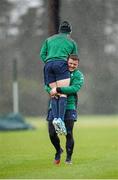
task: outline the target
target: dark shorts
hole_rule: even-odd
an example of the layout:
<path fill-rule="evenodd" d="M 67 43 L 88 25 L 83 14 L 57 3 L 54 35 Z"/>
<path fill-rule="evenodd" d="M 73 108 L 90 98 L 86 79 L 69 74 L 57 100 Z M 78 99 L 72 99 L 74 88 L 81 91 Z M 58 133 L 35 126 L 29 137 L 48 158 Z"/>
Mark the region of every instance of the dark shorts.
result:
<path fill-rule="evenodd" d="M 64 121 L 69 120 L 71 120 L 76 121 L 77 119 L 77 111 L 75 110 L 66 110 L 65 117 L 64 116 Z M 47 121 L 51 121 L 55 118 L 53 118 L 52 110 L 50 109 L 48 110 Z"/>
<path fill-rule="evenodd" d="M 70 78 L 70 73 L 68 69 L 67 61 L 63 60 L 52 60 L 54 61 L 50 61 L 45 64 L 44 69 L 44 81 L 46 85 L 47 85 L 53 82 L 57 82 L 56 81 Z"/>

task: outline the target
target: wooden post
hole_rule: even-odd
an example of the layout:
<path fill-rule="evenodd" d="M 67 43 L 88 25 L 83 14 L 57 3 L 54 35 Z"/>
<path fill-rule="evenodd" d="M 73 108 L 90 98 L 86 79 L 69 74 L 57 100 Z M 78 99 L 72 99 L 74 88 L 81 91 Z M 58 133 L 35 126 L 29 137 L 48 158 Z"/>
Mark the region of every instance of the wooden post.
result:
<path fill-rule="evenodd" d="M 19 101 L 18 88 L 17 73 L 17 61 L 15 58 L 13 61 L 13 113 L 16 113 L 14 114 L 19 113 Z"/>

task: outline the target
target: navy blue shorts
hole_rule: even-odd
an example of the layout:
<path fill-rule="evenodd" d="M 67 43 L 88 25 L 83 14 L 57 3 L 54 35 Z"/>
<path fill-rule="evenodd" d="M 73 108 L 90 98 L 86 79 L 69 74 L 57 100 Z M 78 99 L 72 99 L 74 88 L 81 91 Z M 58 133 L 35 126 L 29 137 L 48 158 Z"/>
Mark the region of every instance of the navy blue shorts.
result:
<path fill-rule="evenodd" d="M 65 114 L 64 121 L 69 120 L 71 120 L 76 121 L 77 119 L 77 111 L 75 110 L 66 110 Z M 48 110 L 47 121 L 51 121 L 55 118 L 53 118 L 52 110 L 50 109 Z"/>
<path fill-rule="evenodd" d="M 52 60 L 54 61 L 50 61 L 45 64 L 44 69 L 44 79 L 45 85 L 47 85 L 53 82 L 57 82 L 56 81 L 70 78 L 70 73 L 68 69 L 68 66 L 67 61 L 63 60 Z"/>

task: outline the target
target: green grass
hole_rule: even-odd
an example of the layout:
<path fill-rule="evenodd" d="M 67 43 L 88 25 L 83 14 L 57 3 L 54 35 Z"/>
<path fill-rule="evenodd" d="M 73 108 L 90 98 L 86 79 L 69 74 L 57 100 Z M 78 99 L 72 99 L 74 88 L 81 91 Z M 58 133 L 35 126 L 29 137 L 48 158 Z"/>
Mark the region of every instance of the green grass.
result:
<path fill-rule="evenodd" d="M 61 164 L 58 166 L 54 166 L 53 161 L 55 151 L 50 142 L 48 136 L 47 128 L 47 124 L 45 120 L 41 120 L 39 121 L 35 118 L 29 118 L 28 121 L 36 126 L 37 130 L 22 131 L 6 132 L 0 132 L 0 178 L 7 179 L 9 178 L 14 179 L 24 178 L 31 179 L 79 179 L 118 179 L 118 116 L 80 116 L 79 121 L 75 125 L 74 129 L 75 145 L 73 157 L 73 165 L 67 165 L 64 163 L 66 154 L 65 151 L 65 138 L 61 135 L 61 142 L 64 152 L 61 159 Z"/>

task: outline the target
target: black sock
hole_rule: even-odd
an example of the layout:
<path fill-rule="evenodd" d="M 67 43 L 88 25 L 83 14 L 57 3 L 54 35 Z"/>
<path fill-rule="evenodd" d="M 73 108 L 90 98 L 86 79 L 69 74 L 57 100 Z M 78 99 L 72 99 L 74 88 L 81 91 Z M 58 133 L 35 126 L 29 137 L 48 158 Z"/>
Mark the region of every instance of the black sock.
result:
<path fill-rule="evenodd" d="M 59 108 L 59 112 L 58 117 L 61 118 L 64 122 L 64 117 L 66 109 L 67 101 L 67 97 L 60 97 L 58 101 Z"/>
<path fill-rule="evenodd" d="M 71 161 L 71 157 L 73 153 L 74 144 L 73 129 L 74 125 L 74 121 L 72 120 L 66 120 L 65 123 L 66 128 L 67 128 L 66 143 L 66 147 L 67 159 L 68 157 Z"/>
<path fill-rule="evenodd" d="M 67 157 L 71 158 L 73 151 L 74 146 L 74 142 L 73 135 L 71 134 L 67 134 L 66 139 L 66 149 Z"/>
<path fill-rule="evenodd" d="M 56 133 L 55 136 L 50 136 L 50 139 L 52 143 L 56 150 L 56 152 L 60 152 L 60 141 Z"/>
<path fill-rule="evenodd" d="M 52 113 L 54 118 L 58 118 L 58 99 L 54 97 L 52 99 L 51 97 L 51 101 Z"/>
<path fill-rule="evenodd" d="M 48 126 L 49 135 L 51 142 L 55 148 L 56 150 L 56 152 L 60 152 L 60 147 L 61 149 L 60 144 L 60 140 L 56 133 L 53 125 L 51 121 L 49 121 Z"/>

